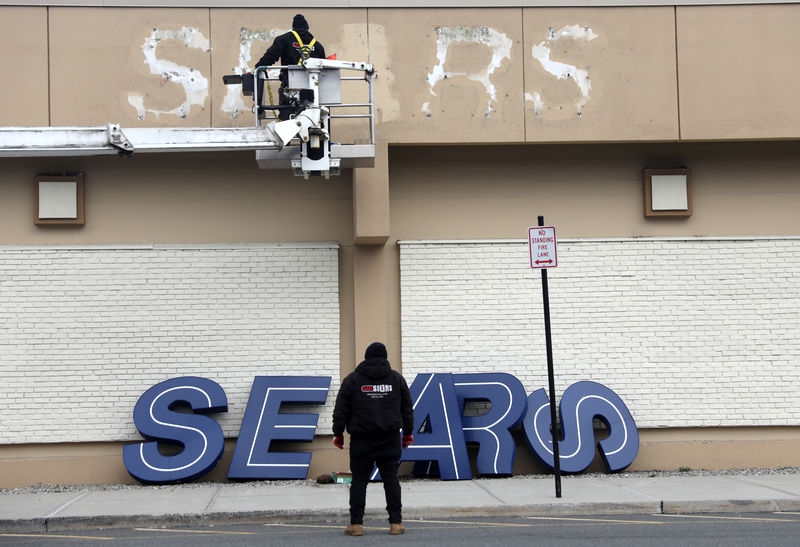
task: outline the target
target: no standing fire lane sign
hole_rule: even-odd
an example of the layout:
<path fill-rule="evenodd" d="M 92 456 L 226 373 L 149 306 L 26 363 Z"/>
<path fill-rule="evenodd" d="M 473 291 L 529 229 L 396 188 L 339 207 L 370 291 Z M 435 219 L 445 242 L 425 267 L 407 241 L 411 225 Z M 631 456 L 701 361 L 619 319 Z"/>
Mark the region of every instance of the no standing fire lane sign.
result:
<path fill-rule="evenodd" d="M 528 234 L 531 268 L 537 269 L 557 267 L 557 245 L 556 240 L 555 227 L 550 226 L 529 227 Z"/>

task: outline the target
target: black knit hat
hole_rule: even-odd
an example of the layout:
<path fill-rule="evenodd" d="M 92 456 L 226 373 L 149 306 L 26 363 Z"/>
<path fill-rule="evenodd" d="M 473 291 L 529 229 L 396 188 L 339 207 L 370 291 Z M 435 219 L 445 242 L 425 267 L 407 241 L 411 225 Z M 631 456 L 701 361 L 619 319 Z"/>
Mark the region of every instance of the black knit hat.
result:
<path fill-rule="evenodd" d="M 365 354 L 365 359 L 380 358 L 387 359 L 387 351 L 383 343 L 378 342 L 374 342 L 367 347 Z"/>
<path fill-rule="evenodd" d="M 294 16 L 292 23 L 292 29 L 304 29 L 309 30 L 309 25 L 305 18 L 302 14 L 298 14 Z"/>

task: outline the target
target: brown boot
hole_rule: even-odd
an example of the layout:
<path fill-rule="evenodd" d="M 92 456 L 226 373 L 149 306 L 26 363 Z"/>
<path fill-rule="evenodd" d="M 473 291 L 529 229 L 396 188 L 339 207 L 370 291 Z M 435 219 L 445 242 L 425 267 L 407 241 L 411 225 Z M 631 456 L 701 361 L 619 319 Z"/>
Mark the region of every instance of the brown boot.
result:
<path fill-rule="evenodd" d="M 363 524 L 351 524 L 347 526 L 344 532 L 345 535 L 354 536 L 363 536 Z"/>
<path fill-rule="evenodd" d="M 389 534 L 392 535 L 397 535 L 404 534 L 405 530 L 404 526 L 400 523 L 391 523 L 390 525 Z"/>

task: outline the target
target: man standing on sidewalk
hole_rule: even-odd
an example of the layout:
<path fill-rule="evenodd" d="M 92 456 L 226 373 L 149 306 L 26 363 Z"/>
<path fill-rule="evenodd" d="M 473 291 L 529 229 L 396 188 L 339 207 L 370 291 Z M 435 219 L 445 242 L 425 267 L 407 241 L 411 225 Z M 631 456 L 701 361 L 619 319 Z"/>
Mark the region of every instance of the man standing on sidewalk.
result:
<path fill-rule="evenodd" d="M 350 466 L 352 474 L 352 482 L 350 488 L 350 524 L 345 531 L 346 535 L 363 536 L 363 518 L 365 507 L 367 485 L 375 464 L 379 469 L 383 483 L 390 526 L 389 534 L 395 535 L 404 533 L 401 511 L 401 491 L 398 476 L 398 465 L 402 449 L 413 443 L 413 407 L 407 383 L 401 374 L 391 369 L 385 346 L 379 342 L 374 342 L 366 349 L 365 358 L 343 381 L 336 400 L 333 416 L 334 444 L 342 450 L 344 446 L 343 434 L 346 429 L 350 434 Z"/>

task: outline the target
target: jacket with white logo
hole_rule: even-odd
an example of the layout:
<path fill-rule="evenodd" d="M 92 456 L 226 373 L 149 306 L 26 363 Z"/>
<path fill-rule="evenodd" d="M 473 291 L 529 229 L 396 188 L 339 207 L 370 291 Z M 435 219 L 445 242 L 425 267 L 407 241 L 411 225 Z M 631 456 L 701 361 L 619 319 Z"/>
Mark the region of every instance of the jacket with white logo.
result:
<path fill-rule="evenodd" d="M 382 358 L 371 358 L 361 362 L 354 372 L 350 373 L 343 381 L 337 396 L 333 416 L 333 436 L 342 436 L 345 429 L 353 436 L 365 436 L 373 434 L 384 434 L 398 431 L 402 428 L 405 435 L 412 435 L 414 425 L 412 401 L 406 381 L 401 374 L 391 369 L 389 362 Z"/>

